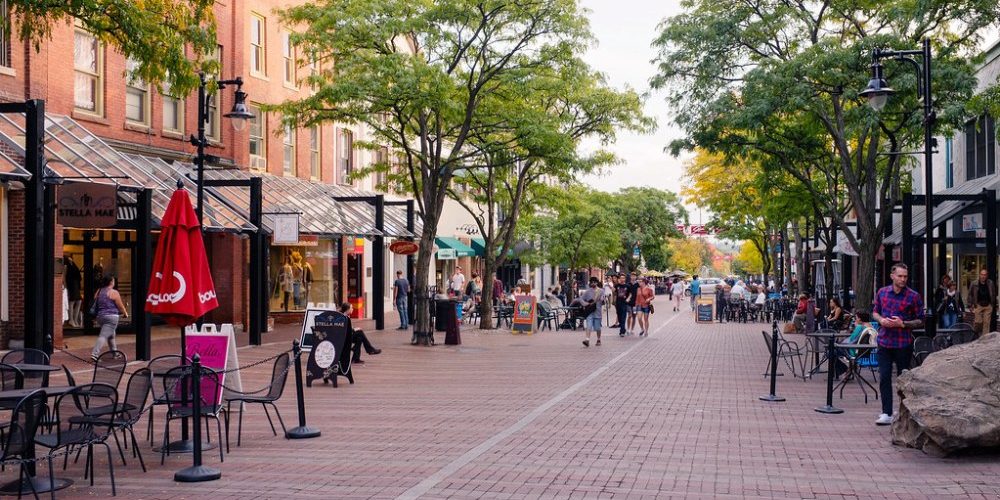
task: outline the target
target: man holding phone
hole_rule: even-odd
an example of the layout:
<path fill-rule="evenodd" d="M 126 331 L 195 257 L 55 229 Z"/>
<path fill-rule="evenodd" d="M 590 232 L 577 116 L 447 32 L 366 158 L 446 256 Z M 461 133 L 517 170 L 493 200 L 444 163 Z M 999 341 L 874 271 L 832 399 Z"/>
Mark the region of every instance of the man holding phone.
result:
<path fill-rule="evenodd" d="M 913 350 L 913 329 L 922 326 L 924 321 L 924 306 L 921 296 L 915 291 L 907 286 L 908 269 L 905 264 L 897 263 L 892 266 L 890 277 L 893 285 L 878 289 L 873 307 L 873 318 L 880 326 L 877 338 L 877 358 L 879 367 L 880 387 L 882 403 L 882 412 L 876 421 L 876 425 L 890 425 L 893 420 L 893 408 L 892 364 L 896 365 L 897 375 L 909 368 Z"/>

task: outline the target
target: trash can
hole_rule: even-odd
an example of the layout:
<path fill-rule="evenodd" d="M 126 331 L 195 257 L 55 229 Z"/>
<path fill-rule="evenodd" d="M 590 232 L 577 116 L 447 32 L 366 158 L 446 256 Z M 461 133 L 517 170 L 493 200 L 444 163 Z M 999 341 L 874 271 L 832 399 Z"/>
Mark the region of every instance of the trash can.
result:
<path fill-rule="evenodd" d="M 460 332 L 460 318 L 463 306 L 462 302 L 456 299 L 452 299 L 453 305 L 447 306 L 451 304 L 445 304 L 446 318 L 446 328 L 445 345 L 461 345 Z"/>
<path fill-rule="evenodd" d="M 434 317 L 434 327 L 435 331 L 443 332 L 446 331 L 447 319 L 447 311 L 449 310 L 455 311 L 449 299 L 437 299 L 432 302 L 432 313 Z"/>

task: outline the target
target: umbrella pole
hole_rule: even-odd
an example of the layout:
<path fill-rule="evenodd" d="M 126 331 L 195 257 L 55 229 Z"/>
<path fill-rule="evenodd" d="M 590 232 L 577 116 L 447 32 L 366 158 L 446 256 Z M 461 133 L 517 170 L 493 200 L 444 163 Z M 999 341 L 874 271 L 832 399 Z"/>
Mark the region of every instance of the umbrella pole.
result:
<path fill-rule="evenodd" d="M 189 422 L 188 418 L 181 418 L 181 439 L 167 444 L 170 453 L 194 453 L 194 441 L 190 439 Z M 182 364 L 187 366 L 186 347 L 186 337 L 185 328 L 181 326 L 181 348 Z M 181 384 L 181 400 L 184 401 L 188 400 L 187 388 L 187 384 Z M 214 443 L 203 442 L 201 449 L 207 451 L 215 448 L 216 444 Z M 161 448 L 154 448 L 154 452 L 160 452 Z"/>

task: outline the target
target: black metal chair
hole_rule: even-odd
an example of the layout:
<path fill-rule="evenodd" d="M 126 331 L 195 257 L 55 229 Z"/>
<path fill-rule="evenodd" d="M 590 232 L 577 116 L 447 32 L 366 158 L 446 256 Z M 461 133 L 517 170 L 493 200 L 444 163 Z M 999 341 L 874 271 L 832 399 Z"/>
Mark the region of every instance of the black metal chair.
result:
<path fill-rule="evenodd" d="M 803 358 L 805 351 L 803 347 L 799 346 L 796 342 L 784 339 L 779 333 L 778 344 L 777 359 L 783 359 L 791 371 L 793 377 L 800 377 L 796 372 L 795 362 L 797 359 L 799 366 L 799 373 L 801 371 L 803 380 L 805 379 L 805 371 Z M 772 340 L 771 334 L 763 330 L 762 332 L 769 354 L 767 365 L 764 372 L 764 376 L 770 376 Z"/>
<path fill-rule="evenodd" d="M 913 366 L 920 366 L 926 358 L 934 351 L 932 338 L 927 336 L 919 336 L 914 338 L 913 349 Z"/>
<path fill-rule="evenodd" d="M 0 359 L 0 363 L 11 364 L 20 364 L 18 363 L 31 364 L 47 365 L 51 362 L 48 354 L 41 350 L 29 348 L 24 348 L 20 349 L 15 349 L 5 354 Z M 24 373 L 22 378 L 23 382 L 22 388 L 42 388 L 48 386 L 49 372 L 34 372 L 32 373 Z"/>
<path fill-rule="evenodd" d="M 195 415 L 193 405 L 193 368 L 189 366 L 178 366 L 167 371 L 162 377 L 162 394 L 167 408 L 161 453 L 161 466 L 165 461 L 165 457 L 170 454 L 170 421 L 188 418 L 194 418 L 215 419 L 217 426 L 218 436 L 223 436 L 223 420 L 220 416 L 225 410 L 224 405 L 216 401 L 216 394 L 221 395 L 223 388 L 218 373 L 210 368 L 202 366 L 199 374 L 200 378 L 200 413 Z M 224 461 L 223 448 L 220 442 L 219 448 L 220 461 Z"/>
<path fill-rule="evenodd" d="M 20 382 L 23 381 L 23 373 L 16 367 L 6 363 L 0 363 L 0 390 L 9 390 L 20 389 Z"/>
<path fill-rule="evenodd" d="M 146 473 L 146 468 L 137 441 L 134 430 L 134 425 L 141 417 L 150 393 L 152 384 L 151 371 L 147 368 L 141 368 L 131 375 L 126 386 L 125 398 L 121 403 L 113 418 L 112 426 L 114 431 L 122 431 L 122 439 L 126 439 L 125 432 L 129 432 L 127 437 L 131 439 L 133 456 L 139 459 L 142 470 Z M 121 444 L 115 434 L 116 443 L 124 465 L 127 466 Z"/>
<path fill-rule="evenodd" d="M 107 442 L 113 431 L 110 419 L 94 418 L 101 413 L 103 408 L 117 408 L 118 396 L 117 389 L 105 384 L 84 384 L 75 387 L 57 398 L 54 404 L 54 429 L 44 434 L 36 435 L 35 443 L 50 449 L 48 456 L 50 471 L 52 466 L 51 461 L 53 454 L 63 448 L 86 447 L 87 453 L 84 478 L 89 476 L 92 487 L 94 483 L 94 465 L 93 448 L 95 444 L 103 444 L 107 452 L 109 472 L 113 495 L 116 495 L 113 461 L 111 449 Z M 64 470 L 68 460 L 68 453 L 64 458 Z"/>
<path fill-rule="evenodd" d="M 165 375 L 170 370 L 181 365 L 185 362 L 190 362 L 180 355 L 163 355 L 150 360 L 147 364 L 147 368 L 151 371 L 151 376 L 154 380 Z M 163 384 L 155 382 L 151 384 L 152 400 L 152 406 L 149 411 L 147 434 L 147 439 L 153 444 L 153 430 L 154 410 L 156 406 L 161 406 L 166 404 L 166 399 L 163 393 Z"/>
<path fill-rule="evenodd" d="M 32 481 L 24 481 L 28 476 L 26 465 L 31 462 L 24 456 L 32 450 L 39 425 L 45 412 L 46 394 L 43 390 L 35 390 L 23 398 L 14 406 L 10 421 L 6 423 L 7 430 L 2 440 L 2 451 L 0 455 L 0 464 L 17 463 L 19 467 L 18 483 L 30 485 L 35 498 L 39 498 Z M 51 457 L 49 457 L 50 483 L 52 476 L 52 470 Z"/>
<path fill-rule="evenodd" d="M 92 383 L 103 383 L 117 388 L 123 376 L 127 363 L 127 357 L 124 352 L 118 351 L 108 351 L 101 354 L 95 362 Z"/>
<path fill-rule="evenodd" d="M 271 380 L 266 394 L 258 396 L 254 395 L 242 394 L 226 398 L 226 407 L 227 453 L 229 440 L 228 432 L 229 428 L 229 418 L 231 414 L 231 405 L 238 402 L 239 412 L 237 446 L 241 446 L 241 440 L 243 413 L 243 404 L 261 404 L 272 430 L 273 434 L 277 436 L 276 430 L 267 408 L 271 406 L 275 412 L 283 431 L 287 431 L 275 402 L 281 398 L 287 379 L 290 363 L 290 357 L 287 352 L 275 359 L 273 366 Z"/>

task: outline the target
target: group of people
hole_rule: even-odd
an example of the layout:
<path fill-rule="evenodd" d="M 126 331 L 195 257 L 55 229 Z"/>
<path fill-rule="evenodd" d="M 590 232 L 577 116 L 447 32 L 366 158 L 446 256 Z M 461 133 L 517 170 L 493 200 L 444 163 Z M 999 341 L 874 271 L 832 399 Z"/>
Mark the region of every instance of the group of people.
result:
<path fill-rule="evenodd" d="M 606 303 L 613 303 L 617 321 L 611 328 L 618 328 L 620 337 L 634 334 L 637 326 L 639 330 L 638 337 L 648 336 L 649 330 L 649 316 L 654 312 L 653 303 L 655 296 L 655 291 L 648 279 L 633 272 L 627 280 L 625 274 L 617 275 L 603 287 L 600 279 L 594 276 L 589 279 L 588 286 L 572 304 L 581 308 L 584 319 L 584 330 L 585 338 L 582 342 L 585 347 L 589 347 L 592 333 L 597 335 L 595 345 L 600 347 L 603 317 L 602 309 Z"/>
<path fill-rule="evenodd" d="M 291 301 L 294 309 L 302 309 L 309 301 L 310 289 L 314 279 L 311 264 L 296 251 L 285 257 L 283 264 L 279 271 L 275 285 L 281 294 L 282 308 L 285 312 L 289 311 L 289 302 Z"/>
<path fill-rule="evenodd" d="M 978 278 L 968 286 L 968 309 L 962 295 L 958 290 L 957 284 L 947 273 L 942 277 L 934 295 L 934 304 L 936 316 L 940 319 L 939 325 L 947 329 L 953 326 L 958 322 L 958 317 L 967 311 L 973 313 L 973 329 L 980 335 L 984 335 L 990 331 L 990 325 L 993 312 L 997 309 L 997 291 L 994 282 L 988 278 L 988 273 L 986 269 L 981 269 Z"/>
<path fill-rule="evenodd" d="M 753 307 L 759 310 L 763 310 L 768 297 L 767 289 L 763 284 L 755 283 L 748 284 L 741 280 L 737 280 L 731 285 L 724 281 L 718 284 L 715 289 L 716 319 L 720 322 L 724 322 L 727 316 L 727 312 L 731 299 L 745 300 Z"/>

